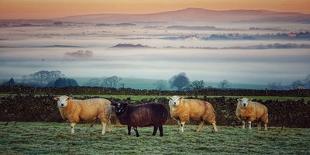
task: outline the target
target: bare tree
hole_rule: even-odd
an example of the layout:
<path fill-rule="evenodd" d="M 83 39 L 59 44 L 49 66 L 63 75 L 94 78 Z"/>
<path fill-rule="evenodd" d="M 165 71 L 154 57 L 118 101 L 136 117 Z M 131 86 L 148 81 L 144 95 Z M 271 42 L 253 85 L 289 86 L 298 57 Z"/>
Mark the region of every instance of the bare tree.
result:
<path fill-rule="evenodd" d="M 268 84 L 268 89 L 275 90 L 280 90 L 284 89 L 284 85 L 283 87 L 281 82 L 272 82 Z"/>
<path fill-rule="evenodd" d="M 293 89 L 299 89 L 304 88 L 304 84 L 303 81 L 299 80 L 295 81 L 294 81 L 291 86 L 292 86 Z"/>
<path fill-rule="evenodd" d="M 59 71 L 39 71 L 25 76 L 23 76 L 22 83 L 27 84 L 35 85 L 40 86 L 46 86 L 48 83 L 56 81 L 58 78 L 62 78 L 66 76 Z"/>
<path fill-rule="evenodd" d="M 224 80 L 219 83 L 219 88 L 224 89 L 231 87 L 230 86 L 230 82 L 228 80 Z"/>
<path fill-rule="evenodd" d="M 167 82 L 164 80 L 159 80 L 154 83 L 155 87 L 155 89 L 159 90 L 163 90 L 167 89 Z"/>
<path fill-rule="evenodd" d="M 196 90 L 200 90 L 204 88 L 205 86 L 205 82 L 202 80 L 196 80 L 192 82 L 191 85 L 192 89 Z"/>
<path fill-rule="evenodd" d="M 310 89 L 310 73 L 304 80 L 304 88 L 309 89 Z"/>
<path fill-rule="evenodd" d="M 103 87 L 116 88 L 119 86 L 119 83 L 121 80 L 122 79 L 116 76 L 110 76 L 112 77 L 108 77 L 104 79 L 101 83 L 102 88 Z"/>
<path fill-rule="evenodd" d="M 89 80 L 88 80 L 86 84 L 84 85 L 94 87 L 99 87 L 101 82 L 101 79 L 97 78 L 93 78 Z"/>
<path fill-rule="evenodd" d="M 181 90 L 185 88 L 190 85 L 189 79 L 186 75 L 186 73 L 182 72 L 183 73 L 178 73 L 180 74 L 174 75 L 171 79 L 170 77 L 169 83 L 172 89 L 173 88 L 177 88 L 177 90 Z"/>

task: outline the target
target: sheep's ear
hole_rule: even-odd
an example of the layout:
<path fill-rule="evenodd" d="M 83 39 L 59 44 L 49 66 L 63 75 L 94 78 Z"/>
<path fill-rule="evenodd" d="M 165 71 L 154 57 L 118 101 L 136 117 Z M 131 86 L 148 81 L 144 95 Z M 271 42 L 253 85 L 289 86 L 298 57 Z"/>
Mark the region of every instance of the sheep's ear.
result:
<path fill-rule="evenodd" d="M 66 99 L 68 100 L 72 100 L 72 97 L 70 96 Z"/>
<path fill-rule="evenodd" d="M 52 98 L 57 101 L 58 99 L 59 101 L 59 97 L 55 96 L 57 97 Z"/>
<path fill-rule="evenodd" d="M 239 98 L 236 100 L 239 102 L 242 100 Z"/>
<path fill-rule="evenodd" d="M 113 101 L 111 101 L 111 105 L 114 106 L 118 105 L 117 104 L 117 102 Z"/>
<path fill-rule="evenodd" d="M 178 100 L 184 99 L 184 97 L 182 96 L 178 98 L 180 99 Z"/>
<path fill-rule="evenodd" d="M 253 99 L 254 98 L 250 98 L 249 101 L 252 101 Z"/>
<path fill-rule="evenodd" d="M 127 107 L 129 105 L 127 104 L 129 103 L 126 102 L 122 103 L 123 108 L 124 107 Z"/>

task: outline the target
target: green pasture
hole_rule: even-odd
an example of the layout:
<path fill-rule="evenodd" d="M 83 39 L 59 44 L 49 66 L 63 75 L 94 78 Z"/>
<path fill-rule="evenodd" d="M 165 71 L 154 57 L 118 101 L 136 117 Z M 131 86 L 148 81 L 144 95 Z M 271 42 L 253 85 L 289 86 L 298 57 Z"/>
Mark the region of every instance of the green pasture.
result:
<path fill-rule="evenodd" d="M 255 127 L 252 130 L 235 127 L 219 126 L 219 133 L 213 133 L 210 126 L 205 127 L 203 131 L 199 133 L 195 131 L 196 126 L 192 125 L 185 125 L 185 133 L 179 133 L 177 127 L 173 125 L 169 126 L 164 126 L 164 137 L 155 136 L 151 136 L 153 127 L 139 128 L 140 137 L 130 136 L 127 135 L 127 128 L 124 126 L 113 126 L 113 131 L 107 133 L 102 137 L 99 124 L 92 127 L 88 124 L 77 124 L 75 136 L 70 134 L 70 128 L 67 123 L 19 122 L 0 122 L 0 154 L 310 154 L 310 129 L 294 128 L 271 128 L 267 131 L 257 131 Z"/>

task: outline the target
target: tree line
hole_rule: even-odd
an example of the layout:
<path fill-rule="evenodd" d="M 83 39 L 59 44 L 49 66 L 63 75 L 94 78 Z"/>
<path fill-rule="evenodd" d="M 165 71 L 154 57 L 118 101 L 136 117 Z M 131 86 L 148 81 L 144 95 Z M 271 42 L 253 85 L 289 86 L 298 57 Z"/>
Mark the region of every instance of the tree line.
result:
<path fill-rule="evenodd" d="M 69 95 L 137 95 L 160 96 L 169 96 L 173 95 L 194 96 L 281 96 L 304 97 L 310 97 L 310 89 L 305 89 L 283 90 L 272 90 L 264 89 L 266 90 L 243 89 L 226 89 L 210 88 L 183 90 L 152 90 L 142 89 L 120 88 L 115 88 L 93 87 L 66 87 L 62 88 L 52 87 L 38 87 L 16 86 L 0 86 L 0 94 L 26 94 L 49 95 L 60 95 L 64 94 Z"/>
<path fill-rule="evenodd" d="M 22 77 L 22 79 L 17 82 L 12 78 L 6 82 L 5 82 L 0 85 L 7 86 L 12 86 L 19 85 L 37 87 L 75 87 L 79 86 L 94 87 L 117 88 L 125 88 L 126 83 L 119 77 L 114 75 L 114 76 L 98 78 L 92 78 L 80 84 L 76 80 L 72 78 L 68 78 L 63 74 L 59 71 L 39 71 Z M 167 80 L 159 80 L 153 83 L 154 89 L 161 90 L 179 90 L 177 91 L 198 90 L 205 89 L 206 87 L 210 88 L 212 86 L 207 86 L 206 81 L 202 80 L 195 80 L 191 81 L 188 77 L 184 71 L 173 76 Z M 310 89 L 310 74 L 303 79 L 294 81 L 290 84 L 285 85 L 280 82 L 272 82 L 267 85 L 267 89 L 277 90 L 300 89 Z M 231 82 L 225 79 L 219 82 L 217 88 L 224 89 L 231 88 Z"/>

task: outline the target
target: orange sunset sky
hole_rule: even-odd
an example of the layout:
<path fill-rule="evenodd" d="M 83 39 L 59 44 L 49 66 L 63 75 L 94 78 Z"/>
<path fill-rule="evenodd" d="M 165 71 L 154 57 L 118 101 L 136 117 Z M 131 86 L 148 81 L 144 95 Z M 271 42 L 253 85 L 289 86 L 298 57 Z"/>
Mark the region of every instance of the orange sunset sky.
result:
<path fill-rule="evenodd" d="M 0 19 L 19 19 L 23 18 L 28 19 L 42 19 L 60 17 L 76 15 L 87 14 L 110 13 L 149 13 L 174 10 L 186 8 L 203 8 L 217 10 L 244 9 L 259 9 L 279 11 L 310 13 L 310 0 L 0 0 Z"/>

